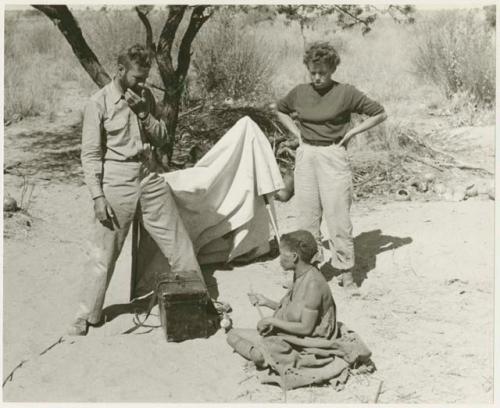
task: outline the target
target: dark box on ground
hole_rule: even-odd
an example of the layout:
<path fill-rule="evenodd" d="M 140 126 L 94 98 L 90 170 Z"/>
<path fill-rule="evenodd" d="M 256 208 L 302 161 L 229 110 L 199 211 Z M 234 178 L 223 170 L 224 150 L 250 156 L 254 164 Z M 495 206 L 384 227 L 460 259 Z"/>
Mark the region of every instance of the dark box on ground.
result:
<path fill-rule="evenodd" d="M 177 342 L 189 339 L 200 338 L 206 338 L 213 332 L 214 326 L 213 316 L 208 312 L 211 304 L 206 287 L 195 271 L 178 274 L 169 273 L 161 279 L 157 287 L 158 302 L 159 306 L 161 323 L 166 336 L 166 340 L 170 342 Z"/>

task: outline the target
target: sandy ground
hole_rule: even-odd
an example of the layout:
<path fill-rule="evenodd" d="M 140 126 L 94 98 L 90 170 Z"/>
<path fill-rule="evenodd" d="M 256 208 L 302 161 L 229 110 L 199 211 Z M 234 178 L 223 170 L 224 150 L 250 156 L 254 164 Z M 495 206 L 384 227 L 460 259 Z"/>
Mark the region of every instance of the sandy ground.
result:
<path fill-rule="evenodd" d="M 167 343 L 160 328 L 123 333 L 133 326 L 131 308 L 127 307 L 130 273 L 130 243 L 126 243 L 106 298 L 108 322 L 100 328 L 91 329 L 87 338 L 66 338 L 43 355 L 39 354 L 62 336 L 74 313 L 90 229 L 90 204 L 86 187 L 79 183 L 78 171 L 69 159 L 58 168 L 39 168 L 43 157 L 71 157 L 74 128 L 72 122 L 60 120 L 57 127 L 44 133 L 46 141 L 57 140 L 58 149 L 51 151 L 47 144 L 34 149 L 28 135 L 17 130 L 6 134 L 6 163 L 22 160 L 21 170 L 36 183 L 29 217 L 19 214 L 5 220 L 4 238 L 3 378 L 21 362 L 26 361 L 3 388 L 3 401 L 81 402 L 282 402 L 284 396 L 278 387 L 260 384 L 251 366 L 230 350 L 221 329 L 213 337 L 177 343 Z M 338 307 L 338 318 L 357 331 L 372 350 L 377 371 L 374 375 L 352 377 L 343 391 L 336 391 L 330 386 L 305 388 L 288 392 L 288 402 L 370 402 L 375 395 L 379 382 L 383 381 L 379 403 L 491 403 L 493 399 L 494 263 L 494 202 L 480 197 L 463 202 L 356 202 L 353 207 L 358 279 L 362 280 L 358 296 L 349 295 L 330 277 L 330 285 Z M 206 277 L 212 293 L 232 305 L 234 326 L 254 328 L 259 314 L 248 302 L 246 295 L 250 287 L 276 300 L 284 294 L 282 274 L 277 259 L 231 268 L 221 267 Z M 281 232 L 293 231 L 295 222 L 294 201 L 277 206 Z M 18 199 L 23 182 L 22 176 L 6 174 L 4 188 Z M 157 308 L 148 323 L 158 325 Z"/>

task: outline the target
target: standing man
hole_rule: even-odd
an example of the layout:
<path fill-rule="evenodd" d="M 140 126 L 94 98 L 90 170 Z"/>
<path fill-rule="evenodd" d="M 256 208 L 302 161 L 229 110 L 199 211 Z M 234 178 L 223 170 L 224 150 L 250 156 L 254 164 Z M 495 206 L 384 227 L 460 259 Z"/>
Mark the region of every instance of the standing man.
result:
<path fill-rule="evenodd" d="M 85 108 L 83 124 L 81 157 L 85 180 L 94 203 L 95 221 L 91 256 L 85 272 L 86 283 L 75 320 L 68 330 L 69 335 L 86 335 L 89 324 L 97 324 L 100 320 L 106 291 L 113 273 L 116 261 L 120 253 L 137 209 L 139 206 L 143 225 L 168 260 L 174 272 L 195 271 L 201 273 L 190 238 L 180 217 L 169 186 L 151 167 L 147 160 L 147 153 L 153 145 L 160 148 L 166 145 L 172 136 L 167 133 L 165 123 L 155 116 L 155 100 L 150 90 L 144 87 L 151 67 L 151 57 L 142 45 L 133 45 L 118 56 L 116 74 L 112 81 L 93 95 Z"/>

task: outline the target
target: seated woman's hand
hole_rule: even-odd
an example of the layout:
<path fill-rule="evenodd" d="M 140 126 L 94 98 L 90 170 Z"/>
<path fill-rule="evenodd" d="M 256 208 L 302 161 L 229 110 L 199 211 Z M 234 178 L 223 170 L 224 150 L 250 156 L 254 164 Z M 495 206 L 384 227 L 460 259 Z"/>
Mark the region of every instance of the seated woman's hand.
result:
<path fill-rule="evenodd" d="M 265 336 L 270 333 L 273 329 L 272 320 L 273 319 L 268 317 L 260 320 L 257 325 L 257 329 L 260 335 Z"/>
<path fill-rule="evenodd" d="M 267 306 L 268 304 L 268 299 L 264 296 L 260 294 L 256 293 L 248 293 L 248 296 L 250 301 L 253 306 L 259 305 L 260 306 Z"/>

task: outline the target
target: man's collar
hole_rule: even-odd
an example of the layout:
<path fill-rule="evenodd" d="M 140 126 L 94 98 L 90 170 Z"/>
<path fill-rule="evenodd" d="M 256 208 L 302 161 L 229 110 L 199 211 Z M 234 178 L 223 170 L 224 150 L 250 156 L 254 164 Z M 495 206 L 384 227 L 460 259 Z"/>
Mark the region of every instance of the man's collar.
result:
<path fill-rule="evenodd" d="M 124 97 L 121 91 L 119 86 L 116 82 L 116 78 L 113 78 L 113 79 L 109 85 L 109 93 L 111 100 L 114 104 L 116 104 Z"/>

